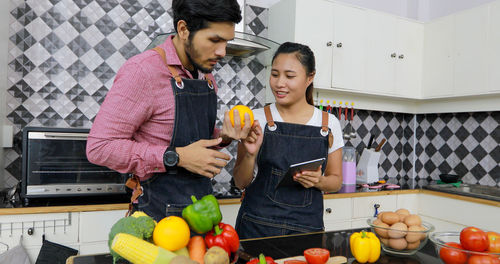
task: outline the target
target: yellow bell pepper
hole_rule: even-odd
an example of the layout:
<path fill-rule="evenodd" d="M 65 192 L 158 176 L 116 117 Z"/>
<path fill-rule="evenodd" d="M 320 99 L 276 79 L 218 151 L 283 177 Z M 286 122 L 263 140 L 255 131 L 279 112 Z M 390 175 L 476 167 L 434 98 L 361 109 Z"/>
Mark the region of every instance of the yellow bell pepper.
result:
<path fill-rule="evenodd" d="M 380 256 L 381 248 L 380 244 L 380 240 L 377 238 L 375 234 L 371 232 L 367 232 L 363 230 L 363 231 L 352 234 L 350 238 L 350 246 L 352 254 L 359 263 L 368 263 L 366 262 L 372 263 L 376 262 Z"/>

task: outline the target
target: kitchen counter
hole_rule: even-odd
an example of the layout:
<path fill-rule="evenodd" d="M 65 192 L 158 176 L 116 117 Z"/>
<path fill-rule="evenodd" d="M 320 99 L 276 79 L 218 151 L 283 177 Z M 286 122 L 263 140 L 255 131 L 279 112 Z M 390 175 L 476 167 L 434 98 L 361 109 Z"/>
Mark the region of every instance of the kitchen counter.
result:
<path fill-rule="evenodd" d="M 430 182 L 423 180 L 419 181 L 409 180 L 408 181 L 402 180 L 398 181 L 392 178 L 387 182 L 400 185 L 402 188 L 390 190 L 362 188 L 356 188 L 356 185 L 344 185 L 339 192 L 333 193 L 328 193 L 324 195 L 324 199 L 331 199 L 359 197 L 387 195 L 404 194 L 414 194 L 423 193 L 441 196 L 478 203 L 500 207 L 500 201 L 492 199 L 486 199 L 474 197 L 471 195 L 466 196 L 448 191 L 444 191 L 430 188 L 436 182 Z M 124 210 L 128 210 L 128 203 L 122 203 L 104 204 L 70 205 L 58 205 L 26 207 L 12 208 L 0 208 L 0 215 L 26 214 L 43 213 L 79 212 L 88 211 Z M 223 205 L 230 204 L 236 204 L 240 203 L 240 197 L 225 196 L 218 198 L 219 203 Z"/>
<path fill-rule="evenodd" d="M 257 257 L 259 253 L 263 253 L 276 259 L 302 255 L 304 250 L 308 248 L 317 247 L 325 248 L 330 250 L 331 256 L 344 256 L 348 258 L 348 263 L 357 263 L 354 259 L 350 251 L 349 242 L 349 235 L 362 229 L 353 229 L 349 230 L 322 232 L 296 235 L 244 240 L 241 241 L 241 248 L 244 252 Z M 424 247 L 413 256 L 391 256 L 382 251 L 382 255 L 376 263 L 424 263 L 429 264 L 436 263 L 440 263 L 439 258 L 436 253 L 431 241 L 428 241 Z M 108 254 L 99 254 L 101 255 L 83 256 L 78 256 L 71 258 L 68 264 L 105 264 L 112 263 L 112 257 Z M 243 264 L 247 261 L 239 259 L 237 263 Z M 128 263 L 124 261 L 122 263 Z"/>

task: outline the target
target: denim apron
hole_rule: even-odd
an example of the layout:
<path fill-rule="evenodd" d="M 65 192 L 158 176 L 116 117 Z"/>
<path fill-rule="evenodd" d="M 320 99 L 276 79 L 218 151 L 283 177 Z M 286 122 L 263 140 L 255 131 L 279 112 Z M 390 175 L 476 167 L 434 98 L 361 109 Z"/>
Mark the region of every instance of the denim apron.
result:
<path fill-rule="evenodd" d="M 217 103 L 217 99 L 213 84 L 209 78 L 205 76 L 206 80 L 186 79 L 181 79 L 178 74 L 177 69 L 167 64 L 164 50 L 158 47 L 153 49 L 159 53 L 172 75 L 171 84 L 175 99 L 175 113 L 174 128 L 171 142 L 170 144 L 176 147 L 183 147 L 202 139 L 211 139 L 213 134 L 216 119 Z M 213 192 L 211 181 L 209 178 L 193 173 L 181 167 L 177 167 L 164 173 L 156 173 L 150 178 L 139 183 L 142 188 L 142 195 L 138 197 L 138 204 L 136 209 L 144 212 L 158 221 L 167 216 L 181 216 L 183 208 L 192 203 L 190 196 L 195 195 L 198 199 Z"/>
<path fill-rule="evenodd" d="M 273 122 L 270 107 L 266 105 L 264 109 L 267 121 L 264 132 L 264 139 L 257 158 L 258 172 L 253 182 L 246 188 L 244 197 L 238 215 L 236 223 L 236 229 L 241 239 L 269 236 L 279 236 L 300 233 L 320 231 L 324 230 L 323 217 L 323 194 L 318 188 L 305 188 L 298 183 L 292 186 L 276 186 L 285 175 L 290 165 L 310 160 L 328 156 L 329 143 L 334 141 L 328 125 L 328 114 L 323 112 L 322 127 L 304 125 L 280 122 Z M 323 173 L 326 167 L 326 162 L 322 167 Z"/>

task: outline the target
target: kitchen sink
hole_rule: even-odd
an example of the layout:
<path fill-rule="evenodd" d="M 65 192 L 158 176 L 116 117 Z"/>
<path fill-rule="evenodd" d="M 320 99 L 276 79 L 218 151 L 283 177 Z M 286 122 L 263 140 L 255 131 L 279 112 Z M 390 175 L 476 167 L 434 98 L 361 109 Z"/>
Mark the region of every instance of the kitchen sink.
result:
<path fill-rule="evenodd" d="M 437 184 L 435 185 L 427 185 L 427 189 L 440 191 L 463 195 L 491 200 L 500 201 L 500 189 L 499 187 L 474 184 L 461 184 L 458 188 L 450 184 Z"/>

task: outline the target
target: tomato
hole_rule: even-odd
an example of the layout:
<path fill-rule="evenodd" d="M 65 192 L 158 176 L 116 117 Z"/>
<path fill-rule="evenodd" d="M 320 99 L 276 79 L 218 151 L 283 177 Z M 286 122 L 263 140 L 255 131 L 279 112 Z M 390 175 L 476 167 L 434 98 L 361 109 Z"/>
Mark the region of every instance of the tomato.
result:
<path fill-rule="evenodd" d="M 445 247 L 446 246 L 441 247 L 439 254 L 441 259 L 442 260 L 447 264 L 462 264 L 466 263 L 467 259 L 467 254 L 460 250 L 456 250 L 459 249 L 463 249 L 461 245 L 457 243 L 453 242 L 447 242 L 449 243 L 444 244 L 453 248 Z M 452 249 L 456 247 L 458 249 Z"/>
<path fill-rule="evenodd" d="M 308 264 L 323 264 L 327 262 L 330 256 L 330 252 L 326 249 L 320 248 L 309 248 L 304 251 L 304 255 Z"/>
<path fill-rule="evenodd" d="M 500 264 L 500 259 L 499 261 L 498 257 L 494 257 L 489 255 L 472 255 L 469 259 L 467 263 L 470 264 Z"/>
<path fill-rule="evenodd" d="M 285 259 L 284 264 L 307 264 L 307 262 L 302 260 L 286 260 Z"/>
<path fill-rule="evenodd" d="M 485 232 L 478 228 L 474 227 L 466 227 L 461 231 L 460 236 L 460 243 L 464 249 L 481 252 L 487 250 L 488 248 L 488 238 Z"/>
<path fill-rule="evenodd" d="M 500 234 L 495 232 L 490 231 L 490 232 L 485 233 L 487 234 L 489 244 L 488 249 L 489 252 L 498 253 L 500 253 Z"/>

